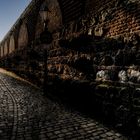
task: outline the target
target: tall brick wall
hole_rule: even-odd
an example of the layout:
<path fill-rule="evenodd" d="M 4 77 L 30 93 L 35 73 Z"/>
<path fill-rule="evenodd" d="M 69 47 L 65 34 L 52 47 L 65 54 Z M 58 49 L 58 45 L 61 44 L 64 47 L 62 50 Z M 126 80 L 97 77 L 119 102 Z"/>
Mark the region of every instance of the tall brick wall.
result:
<path fill-rule="evenodd" d="M 109 65 L 124 66 L 128 66 L 134 64 L 139 65 L 139 62 L 136 62 L 136 58 L 133 62 L 129 61 L 133 55 L 133 53 L 137 50 L 139 50 L 139 39 L 138 24 L 136 24 L 137 20 L 134 20 L 134 18 L 131 13 L 126 10 L 131 4 L 132 8 L 134 5 L 133 3 L 127 4 L 129 5 L 124 5 L 124 3 L 115 3 L 111 1 L 110 2 L 103 6 L 106 8 L 103 8 L 102 6 L 102 10 L 96 11 L 96 13 L 91 11 L 91 13 L 87 13 L 86 15 L 81 18 L 71 22 L 65 26 L 66 27 L 62 29 L 61 34 L 59 38 L 57 39 L 62 38 L 59 42 L 61 43 L 60 44 L 52 47 L 54 50 L 49 51 L 50 55 L 50 65 L 52 65 L 52 61 L 58 63 L 58 61 L 65 59 L 64 61 L 77 61 L 73 59 L 78 59 L 76 58 L 84 59 L 88 59 L 84 61 L 90 61 L 91 65 L 104 65 L 103 62 L 104 56 L 109 56 L 111 57 L 113 62 Z M 121 52 L 130 56 L 127 57 L 128 60 L 124 60 L 123 64 L 117 64 L 119 63 L 117 59 L 118 56 Z M 71 67 L 69 63 L 76 63 L 74 62 L 66 62 L 67 68 L 68 69 Z M 61 52 L 57 54 L 57 49 L 60 50 L 64 50 L 64 52 L 60 51 L 58 52 Z M 83 75 L 81 70 L 81 73 L 77 72 L 77 74 Z M 72 69 L 70 68 L 71 70 L 76 71 L 72 66 Z M 68 71 L 67 69 L 67 73 L 71 73 L 69 69 Z M 127 17 L 130 21 L 131 22 L 127 22 Z M 132 31 L 134 28 L 135 30 L 136 31 Z M 134 27 L 137 25 L 136 29 Z M 121 59 L 125 59 L 127 58 L 123 58 Z M 66 73 L 65 70 L 64 73 Z M 74 78 L 73 75 L 72 78 Z M 126 47 L 131 47 L 129 48 Z M 127 51 L 128 48 L 128 53 Z M 130 50 L 132 49 L 133 51 Z M 54 59 L 53 57 L 54 54 Z M 82 58 L 79 57 L 84 57 Z M 60 60 L 57 59 L 59 58 Z"/>
<path fill-rule="evenodd" d="M 14 31 L 10 34 L 2 41 L 1 46 L 3 52 L 3 46 L 13 34 L 15 39 L 15 48 L 18 48 L 18 36 L 22 23 L 25 22 L 27 26 L 29 37 L 28 44 L 24 48 L 13 51 L 13 53 L 1 58 L 1 65 L 6 68 L 14 71 L 41 87 L 44 87 L 45 83 L 48 89 L 52 95 L 57 96 L 66 102 L 79 103 L 79 106 L 84 108 L 87 104 L 90 109 L 94 108 L 100 115 L 104 115 L 106 119 L 110 117 L 115 124 L 120 123 L 124 125 L 128 124 L 134 117 L 136 122 L 138 121 L 140 109 L 139 99 L 140 75 L 140 57 L 139 53 L 140 51 L 139 47 L 140 43 L 139 20 L 139 16 L 140 8 L 139 1 L 135 0 L 127 0 L 123 1 L 119 0 L 101 0 L 100 2 L 97 0 L 86 0 L 83 8 L 83 4 L 78 10 L 78 4 L 82 3 L 79 0 L 70 2 L 70 0 L 64 0 L 55 1 L 49 0 L 48 5 L 52 12 L 49 16 L 50 22 L 48 26 L 49 29 L 52 33 L 53 37 L 53 41 L 50 45 L 42 44 L 39 38 L 42 31 L 43 24 L 39 15 L 39 11 L 40 7 L 43 3 L 43 1 L 36 1 L 32 7 L 22 18 L 23 22 L 18 22 Z M 66 8 L 71 4 L 70 11 Z M 83 10 L 82 16 L 79 11 Z M 96 106 L 100 109 L 96 110 Z M 45 51 L 47 48 L 47 55 Z M 77 6 L 76 9 L 73 5 Z M 47 72 L 47 78 L 45 75 Z"/>

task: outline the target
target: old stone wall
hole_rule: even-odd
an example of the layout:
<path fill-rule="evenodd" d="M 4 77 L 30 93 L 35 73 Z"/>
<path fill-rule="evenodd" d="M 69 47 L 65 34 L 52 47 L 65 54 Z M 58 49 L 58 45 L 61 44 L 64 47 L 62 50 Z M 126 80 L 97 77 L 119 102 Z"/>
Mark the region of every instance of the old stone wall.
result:
<path fill-rule="evenodd" d="M 101 116 L 105 116 L 105 119 L 109 118 L 116 125 L 121 126 L 129 125 L 130 122 L 136 125 L 138 125 L 140 110 L 139 98 L 140 89 L 139 91 L 140 83 L 140 54 L 139 56 L 140 48 L 140 19 L 139 15 L 140 9 L 139 1 L 135 0 L 101 0 L 100 2 L 97 0 L 87 0 L 83 3 L 78 0 L 77 1 L 61 0 L 46 0 L 50 11 L 48 28 L 53 36 L 53 41 L 49 44 L 41 44 L 40 35 L 43 30 L 43 22 L 39 14 L 40 7 L 44 4 L 44 1 L 35 1 L 28 9 L 9 34 L 4 39 L 1 43 L 1 66 L 15 72 L 36 84 L 40 87 L 44 88 L 52 94 L 62 99 L 63 101 L 72 103 L 83 109 L 87 110 L 86 105 L 91 113 L 95 112 Z M 13 50 L 8 54 L 6 46 L 11 43 L 9 50 Z M 19 32 L 23 30 L 27 32 L 23 35 L 23 39 Z M 20 43 L 23 43 L 22 47 L 18 47 Z M 21 27 L 25 27 L 22 30 Z"/>

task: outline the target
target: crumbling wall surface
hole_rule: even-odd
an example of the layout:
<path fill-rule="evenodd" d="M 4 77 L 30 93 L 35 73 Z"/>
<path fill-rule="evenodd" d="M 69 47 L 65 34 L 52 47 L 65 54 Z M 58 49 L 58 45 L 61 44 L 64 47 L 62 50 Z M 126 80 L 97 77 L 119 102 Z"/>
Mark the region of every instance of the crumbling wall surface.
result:
<path fill-rule="evenodd" d="M 131 133 L 134 127 L 139 128 L 140 105 L 139 101 L 140 85 L 140 18 L 140 2 L 137 0 L 99 0 L 86 0 L 84 10 L 82 16 L 76 15 L 81 9 L 81 7 L 78 9 L 78 5 L 81 1 L 60 0 L 54 4 L 53 1 L 49 0 L 51 13 L 49 15 L 50 22 L 48 25 L 48 30 L 52 33 L 53 39 L 52 43 L 48 44 L 43 44 L 40 39 L 40 35 L 43 30 L 43 22 L 38 12 L 39 12 L 40 7 L 36 6 L 37 11 L 34 11 L 36 15 L 30 13 L 25 19 L 28 28 L 29 38 L 28 46 L 21 50 L 15 51 L 12 55 L 5 57 L 1 60 L 1 64 L 5 67 L 10 69 L 25 77 L 41 87 L 46 89 L 47 93 L 51 93 L 52 96 L 56 96 L 68 103 L 74 104 L 80 108 L 87 110 L 91 113 L 95 112 L 100 116 L 105 116 L 104 118 L 118 127 L 129 126 Z M 73 7 L 73 12 L 71 6 L 64 15 L 63 7 L 68 7 L 67 3 L 77 6 L 77 8 Z M 29 18 L 31 14 L 33 18 Z M 70 14 L 67 17 L 67 12 Z M 40 4 L 41 7 L 43 0 Z"/>
<path fill-rule="evenodd" d="M 52 67 L 59 71 L 55 71 L 54 73 L 58 74 L 64 78 L 65 76 L 68 78 L 80 80 L 85 78 L 95 80 L 96 76 L 98 70 L 106 69 L 111 71 L 115 70 L 119 72 L 122 69 L 129 70 L 127 75 L 130 79 L 129 74 L 132 65 L 138 73 L 139 65 L 139 20 L 138 16 L 139 8 L 139 3 L 136 1 L 118 1 L 114 0 L 110 1 L 105 1 L 105 3 L 98 3 L 103 5 L 99 8 L 95 0 L 96 5 L 94 10 L 92 7 L 92 1 L 87 1 L 86 5 L 87 9 L 92 9 L 88 12 L 86 11 L 85 15 L 65 25 L 61 30 L 61 31 L 54 34 L 55 39 L 52 44 L 53 48 L 51 46 L 49 52 L 48 65 L 51 72 L 51 67 Z M 119 75 L 117 79 L 117 77 L 110 79 L 111 80 L 119 80 Z M 137 80 L 136 83 L 139 83 L 139 80 Z M 55 63 L 57 65 L 52 65 Z"/>
<path fill-rule="evenodd" d="M 121 127 L 126 126 L 132 131 L 135 127 L 138 128 L 138 124 L 140 108 L 139 99 L 140 98 L 136 96 L 139 94 L 140 80 L 140 66 L 139 68 L 140 60 L 140 54 L 139 56 L 140 48 L 140 34 L 139 29 L 140 25 L 139 16 L 140 9 L 139 1 L 118 1 L 114 0 L 110 1 L 102 1 L 97 4 L 95 0 L 94 3 L 95 7 L 92 6 L 92 1 L 87 1 L 86 7 L 87 7 L 85 15 L 71 22 L 64 26 L 58 35 L 55 42 L 49 51 L 48 62 L 48 72 L 50 80 L 53 84 L 50 83 L 49 87 L 53 87 L 51 92 L 55 95 L 60 97 L 67 102 L 69 101 L 73 103 L 78 104 L 79 107 L 84 109 L 87 104 L 90 113 L 91 112 L 91 108 L 96 110 L 96 114 L 98 112 L 99 116 L 105 116 L 104 118 L 112 123 L 117 127 Z"/>
<path fill-rule="evenodd" d="M 98 4 L 94 4 L 97 6 L 93 7 L 92 3 L 97 3 L 96 1 L 92 2 L 92 0 L 87 4 L 87 9 L 93 9 L 93 16 L 94 14 L 99 27 L 101 27 L 108 31 L 106 35 L 106 36 L 110 37 L 114 37 L 119 35 L 123 35 L 124 37 L 131 33 L 140 31 L 139 30 L 139 8 L 140 4 L 138 0 L 133 0 L 135 1 L 129 0 L 120 1 L 118 0 L 110 0 L 102 1 Z"/>

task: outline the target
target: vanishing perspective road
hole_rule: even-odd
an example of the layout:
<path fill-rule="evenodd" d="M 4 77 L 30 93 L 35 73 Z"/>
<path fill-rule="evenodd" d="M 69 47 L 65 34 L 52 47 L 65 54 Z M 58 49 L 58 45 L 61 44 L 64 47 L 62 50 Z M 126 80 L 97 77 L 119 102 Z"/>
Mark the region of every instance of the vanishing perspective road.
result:
<path fill-rule="evenodd" d="M 44 97 L 42 92 L 38 88 L 26 81 L 13 74 L 2 69 L 0 69 L 0 140 L 126 140 L 126 138 L 119 133 L 111 130 L 98 122 L 90 118 L 86 117 L 75 111 L 72 111 L 67 109 L 61 105 L 50 100 L 46 97 Z"/>

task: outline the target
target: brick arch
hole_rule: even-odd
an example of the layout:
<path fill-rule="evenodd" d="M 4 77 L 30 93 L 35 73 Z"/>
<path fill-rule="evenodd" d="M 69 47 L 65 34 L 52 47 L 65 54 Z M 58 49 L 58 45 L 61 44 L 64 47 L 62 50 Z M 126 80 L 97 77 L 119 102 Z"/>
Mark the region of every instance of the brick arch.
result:
<path fill-rule="evenodd" d="M 13 34 L 10 38 L 9 47 L 9 54 L 13 52 L 15 49 L 15 40 Z"/>
<path fill-rule="evenodd" d="M 2 58 L 4 55 L 4 45 L 1 45 L 0 52 L 2 53 L 0 54 Z"/>
<path fill-rule="evenodd" d="M 38 15 L 36 28 L 35 31 L 35 38 L 39 38 L 39 37 L 41 33 L 42 31 L 43 33 L 43 23 L 41 18 L 40 15 Z"/>
<path fill-rule="evenodd" d="M 27 27 L 25 23 L 21 24 L 18 37 L 18 47 L 19 49 L 27 46 L 28 42 L 28 31 Z"/>
<path fill-rule="evenodd" d="M 57 0 L 45 0 L 42 4 L 40 8 L 43 6 L 47 5 L 49 10 L 51 11 L 49 12 L 48 13 L 48 17 L 49 21 L 48 26 L 49 31 L 53 32 L 53 31 L 57 30 L 60 26 L 61 24 L 62 26 L 62 16 L 59 4 Z M 43 30 L 43 20 L 38 12 L 37 22 L 36 27 L 35 38 L 39 37 L 40 34 Z"/>
<path fill-rule="evenodd" d="M 4 44 L 4 56 L 6 56 L 9 52 L 9 48 L 7 40 Z"/>

